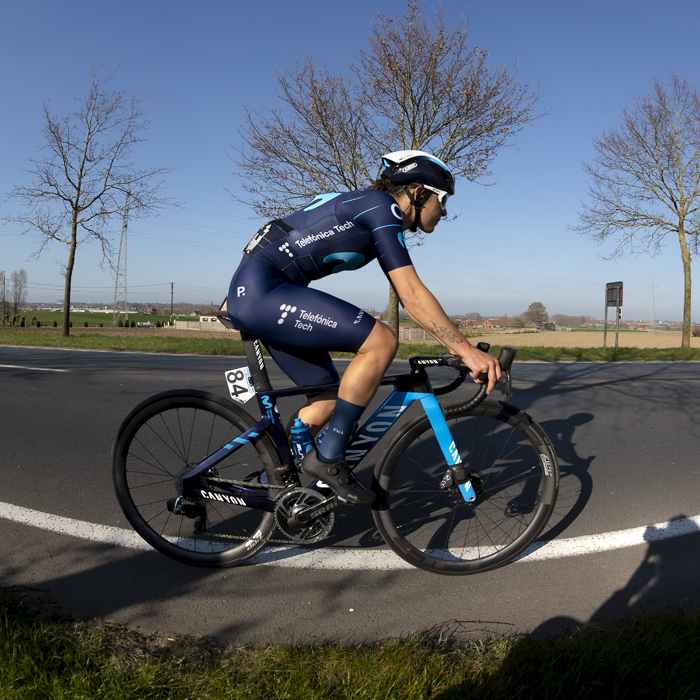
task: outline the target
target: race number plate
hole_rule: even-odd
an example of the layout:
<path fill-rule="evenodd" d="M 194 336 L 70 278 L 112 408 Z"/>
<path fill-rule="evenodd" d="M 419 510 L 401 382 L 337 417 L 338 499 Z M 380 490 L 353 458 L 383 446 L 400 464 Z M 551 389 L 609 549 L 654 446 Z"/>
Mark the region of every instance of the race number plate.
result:
<path fill-rule="evenodd" d="M 248 366 L 240 369 L 236 369 L 225 372 L 225 376 L 231 397 L 235 401 L 241 403 L 245 403 L 253 397 L 255 393 Z"/>

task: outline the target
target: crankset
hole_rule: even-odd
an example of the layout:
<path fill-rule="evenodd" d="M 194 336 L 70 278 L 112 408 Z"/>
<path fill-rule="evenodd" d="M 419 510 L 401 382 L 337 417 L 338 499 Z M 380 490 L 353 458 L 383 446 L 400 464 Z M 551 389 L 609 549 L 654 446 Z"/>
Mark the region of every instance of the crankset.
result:
<path fill-rule="evenodd" d="M 277 500 L 274 513 L 277 526 L 286 536 L 295 541 L 311 543 L 327 537 L 335 521 L 334 510 L 337 503 L 335 496 L 326 498 L 318 492 L 311 489 L 293 487 L 281 493 Z"/>

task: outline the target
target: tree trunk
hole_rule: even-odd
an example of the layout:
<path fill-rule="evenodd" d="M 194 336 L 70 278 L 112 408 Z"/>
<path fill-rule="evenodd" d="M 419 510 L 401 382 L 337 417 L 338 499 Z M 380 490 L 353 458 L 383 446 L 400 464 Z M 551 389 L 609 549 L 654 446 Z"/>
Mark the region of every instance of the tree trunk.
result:
<path fill-rule="evenodd" d="M 77 224 L 74 220 L 72 227 L 72 231 L 69 256 L 68 262 L 66 266 L 64 296 L 64 309 L 62 331 L 62 336 L 69 336 L 70 332 L 70 307 L 71 289 L 72 275 L 77 245 Z"/>
<path fill-rule="evenodd" d="M 681 250 L 684 273 L 684 298 L 683 315 L 682 338 L 681 348 L 690 348 L 691 326 L 691 257 L 688 249 L 683 224 L 679 228 L 679 239 Z"/>
<path fill-rule="evenodd" d="M 399 333 L 399 298 L 392 284 L 390 284 L 389 296 L 388 315 L 387 324 L 397 337 Z"/>

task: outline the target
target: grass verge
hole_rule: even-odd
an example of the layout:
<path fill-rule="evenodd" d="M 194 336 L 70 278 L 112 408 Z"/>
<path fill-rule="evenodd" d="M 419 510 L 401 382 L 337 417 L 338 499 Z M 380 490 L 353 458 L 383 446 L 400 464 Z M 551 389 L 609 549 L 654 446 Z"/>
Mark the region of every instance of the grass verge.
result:
<path fill-rule="evenodd" d="M 109 336 L 92 333 L 77 334 L 66 337 L 54 334 L 14 332 L 10 330 L 0 332 L 0 344 L 26 346 L 134 352 L 239 356 L 244 354 L 242 343 L 229 337 L 215 338 L 192 338 L 157 336 L 152 334 L 140 335 L 141 331 L 134 329 L 134 337 L 122 336 Z M 619 348 L 616 356 L 614 349 L 586 348 L 539 347 L 517 347 L 517 360 L 522 361 L 624 361 L 632 362 L 653 361 L 700 361 L 700 348 L 669 348 L 663 349 Z M 444 346 L 400 344 L 397 357 L 403 359 L 418 355 L 436 355 L 446 351 Z M 351 353 L 331 352 L 334 357 L 354 357 Z M 491 353 L 497 355 L 500 350 L 500 346 L 492 346 Z"/>
<path fill-rule="evenodd" d="M 608 626 L 585 627 L 554 641 L 538 642 L 522 638 L 499 638 L 486 642 L 454 643 L 419 637 L 363 645 L 290 647 L 271 644 L 223 649 L 203 639 L 145 637 L 110 623 L 93 624 L 73 619 L 31 596 L 22 599 L 0 590 L 0 697 L 21 700 L 76 698 L 164 699 L 225 698 L 284 698 L 288 700 L 359 699 L 446 700 L 461 698 L 623 698 L 676 698 L 687 700 L 700 695 L 700 611 L 655 611 L 639 619 Z"/>

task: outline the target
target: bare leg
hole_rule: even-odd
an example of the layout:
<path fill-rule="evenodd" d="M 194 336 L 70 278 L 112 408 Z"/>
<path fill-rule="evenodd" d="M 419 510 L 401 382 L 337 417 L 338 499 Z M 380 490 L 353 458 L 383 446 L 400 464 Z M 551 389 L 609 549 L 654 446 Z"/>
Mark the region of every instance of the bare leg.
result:
<path fill-rule="evenodd" d="M 344 400 L 359 406 L 367 406 L 375 394 L 380 382 L 396 353 L 398 346 L 398 340 L 391 330 L 384 323 L 376 322 L 374 328 L 344 372 L 337 395 Z M 311 426 L 311 430 L 315 434 L 329 421 L 335 406 L 336 396 L 330 392 L 313 398 L 297 413 L 300 419 Z"/>
<path fill-rule="evenodd" d="M 313 435 L 316 436 L 318 433 L 329 421 L 336 403 L 337 396 L 337 392 L 327 392 L 313 397 L 307 400 L 307 404 L 292 416 L 287 426 L 288 434 L 294 422 L 295 418 L 299 417 L 304 423 L 308 424 Z"/>

